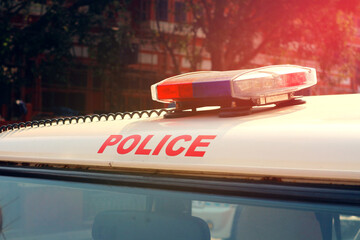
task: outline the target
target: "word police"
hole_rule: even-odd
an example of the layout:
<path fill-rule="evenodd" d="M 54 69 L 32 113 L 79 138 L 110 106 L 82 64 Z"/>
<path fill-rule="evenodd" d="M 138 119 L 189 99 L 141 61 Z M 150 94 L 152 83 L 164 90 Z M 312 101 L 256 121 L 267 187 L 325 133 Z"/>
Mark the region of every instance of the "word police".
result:
<path fill-rule="evenodd" d="M 113 147 L 117 144 L 117 150 L 116 148 L 118 154 L 126 154 L 133 153 L 136 155 L 159 155 L 160 152 L 164 151 L 166 155 L 171 156 L 177 156 L 184 152 L 186 157 L 203 157 L 206 152 L 205 150 L 210 145 L 211 140 L 215 139 L 216 135 L 200 135 L 196 136 L 186 135 L 175 136 L 171 135 L 166 135 L 162 137 L 160 141 L 154 141 L 154 135 L 140 136 L 142 135 L 134 134 L 126 137 L 122 135 L 111 135 L 107 138 L 98 151 L 99 154 L 101 154 L 109 147 Z"/>

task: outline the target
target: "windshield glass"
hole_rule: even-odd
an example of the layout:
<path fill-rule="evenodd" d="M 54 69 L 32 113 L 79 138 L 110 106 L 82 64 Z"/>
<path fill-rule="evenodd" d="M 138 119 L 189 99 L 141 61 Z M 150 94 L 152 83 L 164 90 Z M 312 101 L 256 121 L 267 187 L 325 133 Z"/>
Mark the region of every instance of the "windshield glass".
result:
<path fill-rule="evenodd" d="M 360 224 L 360 208 L 356 206 L 348 206 L 268 200 L 211 194 L 192 193 L 98 184 L 11 177 L 0 177 L 0 194 L 2 239 L 150 239 L 332 239 L 358 239 Z"/>

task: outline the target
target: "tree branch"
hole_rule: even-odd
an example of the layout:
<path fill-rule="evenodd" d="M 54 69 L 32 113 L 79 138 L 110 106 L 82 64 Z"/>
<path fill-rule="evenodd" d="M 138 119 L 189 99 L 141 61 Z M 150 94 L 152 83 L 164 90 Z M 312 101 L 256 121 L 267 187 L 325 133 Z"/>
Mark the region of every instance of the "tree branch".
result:
<path fill-rule="evenodd" d="M 247 54 L 241 61 L 239 61 L 237 65 L 241 67 L 242 66 L 246 65 L 248 63 L 258 54 L 262 51 L 266 44 L 270 42 L 272 38 L 272 34 L 270 33 L 268 37 L 264 38 L 264 39 L 259 45 L 259 46 L 252 51 Z"/>

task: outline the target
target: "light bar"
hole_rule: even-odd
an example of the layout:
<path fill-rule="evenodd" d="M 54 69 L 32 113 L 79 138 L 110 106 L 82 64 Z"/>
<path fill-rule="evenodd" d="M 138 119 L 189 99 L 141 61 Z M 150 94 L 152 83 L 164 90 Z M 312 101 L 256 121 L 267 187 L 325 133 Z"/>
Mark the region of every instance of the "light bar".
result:
<path fill-rule="evenodd" d="M 151 86 L 153 100 L 166 103 L 177 102 L 186 102 L 198 100 L 230 98 L 248 100 L 252 100 L 259 105 L 271 102 L 289 100 L 278 96 L 291 93 L 315 85 L 317 81 L 315 69 L 293 65 L 276 65 L 247 70 L 223 71 L 194 72 L 180 75 L 169 78 Z"/>

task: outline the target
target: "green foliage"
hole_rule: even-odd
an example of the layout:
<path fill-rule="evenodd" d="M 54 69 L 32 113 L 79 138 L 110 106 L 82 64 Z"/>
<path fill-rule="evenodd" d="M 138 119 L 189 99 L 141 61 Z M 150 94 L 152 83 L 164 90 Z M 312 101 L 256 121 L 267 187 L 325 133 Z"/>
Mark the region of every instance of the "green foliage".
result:
<path fill-rule="evenodd" d="M 53 78 L 62 77 L 61 72 L 66 70 L 69 66 L 74 64 L 75 46 L 87 46 L 94 61 L 101 62 L 101 66 L 105 67 L 109 65 L 118 66 L 122 56 L 118 50 L 129 45 L 131 34 L 126 17 L 127 1 L 119 1 L 105 0 L 101 1 L 91 0 L 79 0 L 75 1 L 55 0 L 50 2 L 41 0 L 25 0 L 21 1 L 1 0 L 0 5 L 0 82 L 7 83 L 24 84 L 28 82 L 32 82 L 35 78 L 48 72 L 53 73 Z"/>
<path fill-rule="evenodd" d="M 352 73 L 355 59 L 355 49 L 350 46 L 353 29 L 354 10 L 358 7 L 356 1 L 326 0 L 313 1 L 309 0 L 279 0 L 275 1 L 261 0 L 224 0 L 220 1 L 200 0 L 190 0 L 189 5 L 195 14 L 193 25 L 198 26 L 205 34 L 205 46 L 211 57 L 213 70 L 235 69 L 251 67 L 254 59 L 260 52 L 272 57 L 271 62 L 297 64 L 306 61 L 317 62 L 323 75 L 333 71 L 340 75 Z"/>

